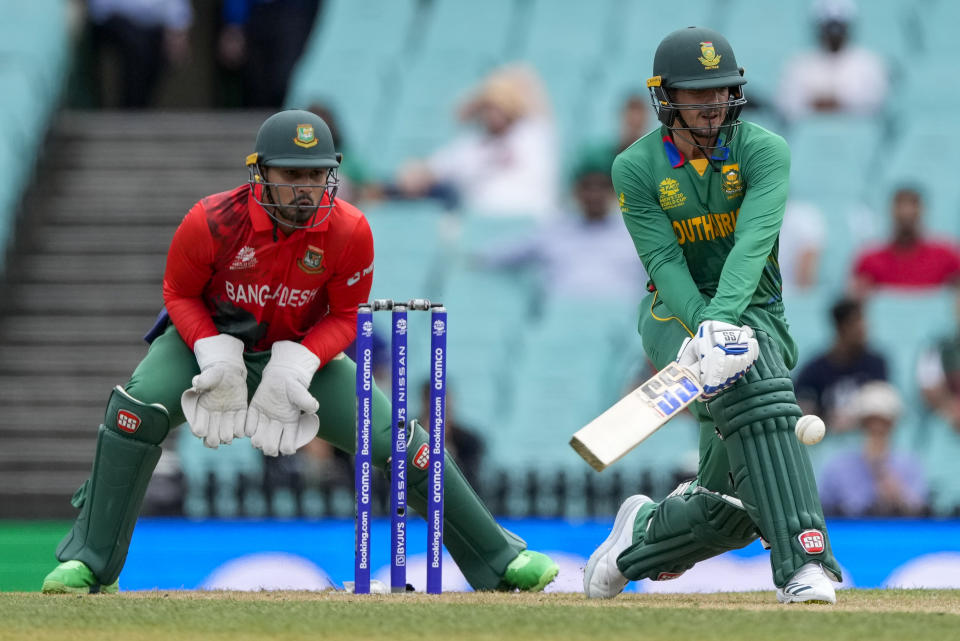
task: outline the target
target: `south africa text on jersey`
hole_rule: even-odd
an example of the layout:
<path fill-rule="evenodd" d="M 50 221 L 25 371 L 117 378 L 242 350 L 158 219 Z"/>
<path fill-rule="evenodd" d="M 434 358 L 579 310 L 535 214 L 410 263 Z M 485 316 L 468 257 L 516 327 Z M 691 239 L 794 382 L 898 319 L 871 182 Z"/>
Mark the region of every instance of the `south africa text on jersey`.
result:
<path fill-rule="evenodd" d="M 739 209 L 726 213 L 712 213 L 671 222 L 679 244 L 682 245 L 687 242 L 708 241 L 717 238 L 725 238 L 733 234 L 736 226 Z"/>

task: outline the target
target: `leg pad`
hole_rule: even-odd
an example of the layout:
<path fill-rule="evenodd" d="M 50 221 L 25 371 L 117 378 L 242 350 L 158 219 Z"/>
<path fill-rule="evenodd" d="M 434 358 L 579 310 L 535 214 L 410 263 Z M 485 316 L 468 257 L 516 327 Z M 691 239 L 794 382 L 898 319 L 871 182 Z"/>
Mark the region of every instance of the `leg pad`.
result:
<path fill-rule="evenodd" d="M 159 445 L 169 430 L 169 416 L 162 406 L 141 403 L 117 386 L 113 392 L 108 403 L 104 424 L 99 427 L 96 452 L 90 477 L 74 495 L 71 503 L 81 511 L 71 530 L 58 546 L 57 557 L 60 561 L 77 560 L 84 562 L 104 586 L 116 581 L 124 564 L 133 531 L 148 484 L 161 453 Z"/>

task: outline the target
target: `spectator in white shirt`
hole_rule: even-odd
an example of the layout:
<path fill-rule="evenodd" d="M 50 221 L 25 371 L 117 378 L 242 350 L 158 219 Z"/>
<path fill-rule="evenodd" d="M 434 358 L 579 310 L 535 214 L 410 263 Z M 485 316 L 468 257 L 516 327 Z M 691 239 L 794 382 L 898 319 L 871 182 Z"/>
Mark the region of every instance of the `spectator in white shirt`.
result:
<path fill-rule="evenodd" d="M 888 70 L 883 60 L 876 53 L 849 43 L 850 32 L 856 15 L 856 6 L 852 0 L 822 0 L 816 3 L 814 10 L 820 48 L 799 54 L 789 60 L 782 73 L 777 102 L 778 107 L 785 118 L 792 120 L 814 113 L 836 112 L 867 115 L 877 113 L 883 106 L 888 93 Z"/>
<path fill-rule="evenodd" d="M 397 177 L 396 189 L 403 197 L 420 197 L 451 189 L 460 207 L 469 211 L 487 215 L 522 215 L 545 218 L 557 212 L 558 168 L 558 149 L 554 123 L 541 82 L 532 69 L 522 65 L 511 65 L 492 72 L 462 106 L 458 115 L 462 122 L 479 125 L 475 130 L 463 134 L 424 160 L 414 161 L 402 168 Z"/>

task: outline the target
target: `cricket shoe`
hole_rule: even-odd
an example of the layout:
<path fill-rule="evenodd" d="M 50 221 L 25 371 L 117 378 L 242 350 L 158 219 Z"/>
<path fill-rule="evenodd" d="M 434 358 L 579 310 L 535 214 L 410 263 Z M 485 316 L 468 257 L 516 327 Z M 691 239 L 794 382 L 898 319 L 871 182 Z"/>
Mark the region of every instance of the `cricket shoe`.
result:
<path fill-rule="evenodd" d="M 626 499 L 618 511 L 610 535 L 592 554 L 584 570 L 584 592 L 588 598 L 613 598 L 623 591 L 629 581 L 620 571 L 617 565 L 617 557 L 632 544 L 634 524 L 638 511 L 645 504 L 653 501 L 645 495 L 635 495 Z"/>
<path fill-rule="evenodd" d="M 109 585 L 101 585 L 88 567 L 80 561 L 70 560 L 60 564 L 44 578 L 41 591 L 46 594 L 86 594 L 101 593 L 114 594 L 119 591 L 118 580 Z"/>
<path fill-rule="evenodd" d="M 508 590 L 516 589 L 522 591 L 536 592 L 541 591 L 554 580 L 559 571 L 559 566 L 549 557 L 542 553 L 529 550 L 524 550 L 507 566 L 499 589 Z"/>
<path fill-rule="evenodd" d="M 836 600 L 835 589 L 819 563 L 809 562 L 802 566 L 787 582 L 782 588 L 778 588 L 776 593 L 778 601 L 782 603 L 790 603 L 805 602 L 834 604 Z"/>

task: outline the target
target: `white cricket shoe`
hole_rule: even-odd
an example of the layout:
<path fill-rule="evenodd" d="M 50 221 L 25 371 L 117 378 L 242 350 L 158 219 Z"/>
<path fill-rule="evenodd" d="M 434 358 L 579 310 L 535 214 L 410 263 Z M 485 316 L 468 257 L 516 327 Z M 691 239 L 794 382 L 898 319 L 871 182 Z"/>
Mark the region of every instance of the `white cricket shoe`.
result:
<path fill-rule="evenodd" d="M 651 502 L 650 498 L 644 495 L 635 495 L 626 499 L 617 512 L 611 533 L 607 538 L 592 554 L 584 570 L 584 592 L 588 598 L 612 598 L 621 593 L 629 581 L 618 569 L 616 561 L 618 556 L 632 544 L 633 529 L 636 516 L 642 505 Z"/>
<path fill-rule="evenodd" d="M 836 600 L 835 589 L 819 563 L 810 562 L 803 565 L 787 582 L 783 588 L 778 588 L 776 593 L 778 601 L 782 603 L 811 602 L 834 604 Z"/>

